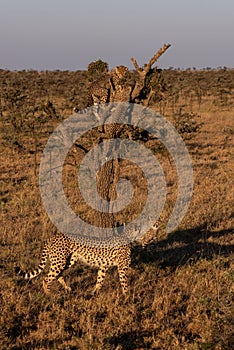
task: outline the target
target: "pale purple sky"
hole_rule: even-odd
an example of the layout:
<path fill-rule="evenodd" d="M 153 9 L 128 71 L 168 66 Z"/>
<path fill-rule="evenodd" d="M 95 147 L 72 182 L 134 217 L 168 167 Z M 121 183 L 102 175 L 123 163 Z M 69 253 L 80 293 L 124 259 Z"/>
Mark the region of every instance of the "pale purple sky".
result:
<path fill-rule="evenodd" d="M 172 66 L 182 68 L 193 67 L 200 68 L 225 66 L 234 68 L 234 0 L 155 0 L 116 0 L 112 2 L 108 0 L 33 0 L 0 0 L 0 68 L 14 70 L 26 69 L 49 70 L 71 70 L 86 69 L 89 63 L 100 58 L 109 63 L 110 68 L 119 64 L 124 64 L 132 68 L 130 57 L 135 57 L 141 65 L 145 62 L 165 43 L 171 43 L 172 47 L 159 59 L 158 66 L 164 68 Z"/>

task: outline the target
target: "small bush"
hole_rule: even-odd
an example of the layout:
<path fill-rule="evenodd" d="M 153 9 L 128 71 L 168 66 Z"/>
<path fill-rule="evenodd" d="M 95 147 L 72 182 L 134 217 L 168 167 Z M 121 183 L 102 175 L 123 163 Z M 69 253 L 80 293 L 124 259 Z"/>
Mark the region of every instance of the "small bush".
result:
<path fill-rule="evenodd" d="M 176 128 L 179 133 L 184 135 L 189 134 L 191 137 L 191 135 L 199 130 L 202 124 L 197 121 L 198 117 L 199 118 L 201 117 L 197 114 L 192 112 L 188 112 L 182 113 L 181 111 L 178 113 L 174 114 L 173 118 L 174 118 Z"/>
<path fill-rule="evenodd" d="M 100 59 L 99 60 L 89 63 L 88 68 L 88 79 L 89 81 L 93 81 L 99 78 L 100 78 L 101 75 L 105 74 L 108 70 L 108 64 Z"/>

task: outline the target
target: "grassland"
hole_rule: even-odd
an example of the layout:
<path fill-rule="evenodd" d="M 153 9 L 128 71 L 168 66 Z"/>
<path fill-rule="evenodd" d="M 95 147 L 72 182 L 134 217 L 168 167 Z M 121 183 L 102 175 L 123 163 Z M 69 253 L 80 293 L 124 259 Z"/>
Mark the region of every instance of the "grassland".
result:
<path fill-rule="evenodd" d="M 169 119 L 180 131 L 192 158 L 195 184 L 192 201 L 186 216 L 175 232 L 167 234 L 162 227 L 155 238 L 143 249 L 136 243 L 132 249 L 132 262 L 129 276 L 130 292 L 126 299 L 122 297 L 116 269 L 109 272 L 102 290 L 98 296 L 91 296 L 97 271 L 79 263 L 64 274 L 72 289 L 72 293 L 65 293 L 58 283 L 54 283 L 51 297 L 44 295 L 42 288 L 42 276 L 30 282 L 22 281 L 14 274 L 13 267 L 19 264 L 26 268 L 33 268 L 38 264 L 44 240 L 56 231 L 43 208 L 38 187 L 38 170 L 42 151 L 50 134 L 59 123 L 71 114 L 74 106 L 81 108 L 88 104 L 86 72 L 46 72 L 26 71 L 18 72 L 0 71 L 1 106 L 0 129 L 0 201 L 1 223 L 0 234 L 1 254 L 0 269 L 1 273 L 0 300 L 0 348 L 13 350 L 28 349 L 74 349 L 138 350 L 142 349 L 189 350 L 229 350 L 234 348 L 234 219 L 233 171 L 234 167 L 233 147 L 234 143 L 234 70 L 181 71 L 169 70 L 162 72 L 168 86 L 168 92 L 164 99 L 151 106 Z M 145 142 L 155 153 L 165 172 L 168 190 L 167 200 L 161 217 L 166 222 L 175 204 L 177 181 L 174 164 L 155 139 Z M 76 149 L 76 157 L 71 151 L 64 174 L 71 203 L 74 207 L 78 201 L 74 189 L 75 169 L 83 156 L 82 149 Z M 90 143 L 89 139 L 82 142 Z"/>

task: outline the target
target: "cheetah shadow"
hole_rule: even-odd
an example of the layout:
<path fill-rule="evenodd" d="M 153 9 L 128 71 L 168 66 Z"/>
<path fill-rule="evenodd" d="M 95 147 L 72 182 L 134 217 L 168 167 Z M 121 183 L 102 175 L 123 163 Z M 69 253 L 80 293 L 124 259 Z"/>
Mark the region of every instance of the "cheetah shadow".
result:
<path fill-rule="evenodd" d="M 234 253 L 234 244 L 225 244 L 225 235 L 234 233 L 234 229 L 222 230 L 216 232 L 212 232 L 201 226 L 187 230 L 180 230 L 169 234 L 167 238 L 147 245 L 144 249 L 139 245 L 135 245 L 132 250 L 132 266 L 136 266 L 142 263 L 153 264 L 157 264 L 159 268 L 163 269 L 169 267 L 176 269 L 179 266 L 183 266 L 190 262 L 194 262 L 200 259 L 204 259 L 211 260 L 218 256 L 227 257 Z M 224 244 L 212 242 L 211 240 L 216 238 L 220 238 L 220 241 L 224 241 Z M 228 262 L 226 262 L 227 266 Z"/>
<path fill-rule="evenodd" d="M 131 332 L 125 332 L 121 334 L 118 336 L 113 336 L 106 340 L 107 344 L 115 347 L 116 349 L 120 345 L 121 345 L 121 349 L 131 350 L 140 349 L 138 348 L 146 349 L 150 349 L 150 347 L 146 347 L 145 338 L 150 336 L 150 332 L 148 332 L 129 331 Z"/>
<path fill-rule="evenodd" d="M 212 232 L 201 226 L 187 230 L 179 230 L 170 234 L 164 239 L 154 243 L 152 243 L 143 248 L 139 245 L 134 245 L 132 249 L 132 266 L 136 269 L 141 269 L 141 264 L 148 264 L 155 265 L 161 269 L 165 269 L 169 266 L 171 273 L 176 270 L 177 267 L 185 265 L 191 262 L 195 262 L 200 259 L 212 260 L 218 256 L 227 257 L 231 256 L 234 252 L 234 244 L 225 244 L 225 235 L 229 235 L 234 232 L 233 229 L 227 230 L 221 230 L 217 232 Z M 140 330 L 136 331 L 124 332 L 118 335 L 106 339 L 108 344 L 116 347 L 121 346 L 121 348 L 128 350 L 133 350 L 137 348 L 147 349 L 151 349 L 151 340 L 152 332 L 148 331 L 143 332 Z M 219 241 L 223 241 L 224 243 L 213 243 L 211 239 L 219 238 Z M 224 261 L 224 267 L 229 267 L 229 261 Z M 230 344 L 233 343 L 233 339 L 230 339 Z"/>

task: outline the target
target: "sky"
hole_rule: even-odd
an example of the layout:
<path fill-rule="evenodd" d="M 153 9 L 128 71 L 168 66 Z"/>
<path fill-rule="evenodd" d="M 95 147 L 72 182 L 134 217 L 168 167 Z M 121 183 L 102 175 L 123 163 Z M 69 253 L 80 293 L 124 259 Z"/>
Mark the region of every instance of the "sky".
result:
<path fill-rule="evenodd" d="M 130 58 L 135 57 L 140 65 L 146 63 L 160 47 L 169 42 L 172 46 L 157 62 L 158 68 L 166 68 L 171 67 L 185 69 L 189 67 L 201 68 L 234 67 L 234 0 L 114 0 L 13 0 L 0 0 L 0 68 L 12 70 L 32 69 L 41 70 L 85 70 L 90 62 L 101 59 L 109 64 L 109 68 L 122 64 L 133 68 Z"/>

